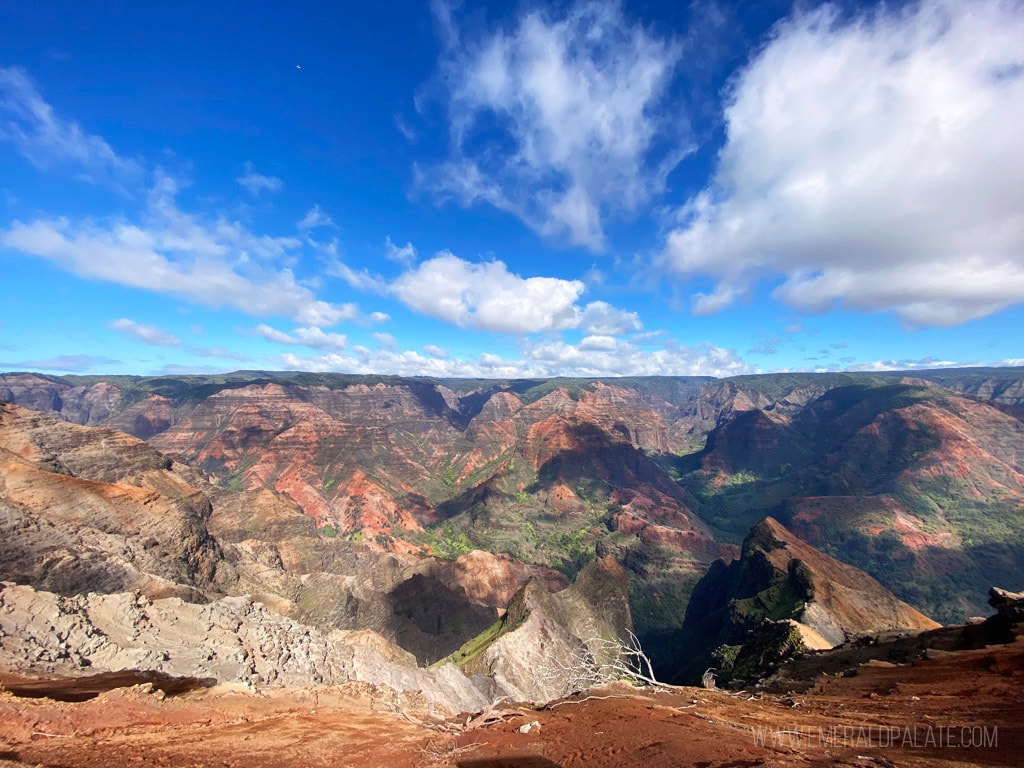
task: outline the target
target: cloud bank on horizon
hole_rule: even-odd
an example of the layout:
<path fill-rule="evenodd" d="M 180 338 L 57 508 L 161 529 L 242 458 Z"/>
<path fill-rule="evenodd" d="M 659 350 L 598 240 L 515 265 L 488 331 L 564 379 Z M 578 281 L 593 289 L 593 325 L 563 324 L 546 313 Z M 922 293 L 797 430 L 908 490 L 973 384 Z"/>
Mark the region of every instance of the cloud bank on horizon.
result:
<path fill-rule="evenodd" d="M 239 41 L 239 66 L 218 80 L 213 53 L 179 75 L 126 66 L 106 97 L 89 66 L 73 74 L 23 44 L 24 60 L 0 60 L 0 255 L 8 274 L 0 323 L 0 369 L 149 373 L 268 368 L 467 377 L 665 375 L 732 375 L 763 370 L 877 370 L 971 364 L 1019 364 L 1024 304 L 1024 9 L 1017 1 L 925 2 L 895 5 L 797 7 L 774 18 L 755 18 L 727 4 L 683 19 L 637 17 L 626 3 L 578 2 L 558 10 L 523 9 L 490 19 L 484 9 L 434 3 L 428 15 L 391 30 L 350 18 L 353 38 L 389 35 L 434 73 L 426 78 L 382 54 L 392 69 L 363 68 L 344 101 L 336 90 L 356 72 L 327 45 L 311 52 L 302 71 L 256 61 Z M 142 82 L 157 93 L 161 82 L 208 107 L 126 107 Z M 119 54 L 84 47 L 67 55 L 110 69 Z M 147 17 L 133 22 L 158 45 L 171 45 L 162 22 Z M 273 19 L 256 19 L 259 32 L 282 31 Z M 426 22 L 437 34 L 428 45 L 417 31 Z M 275 102 L 289 99 L 295 122 Z M 254 86 L 236 82 L 247 66 Z M 81 92 L 96 87 L 96 108 Z"/>

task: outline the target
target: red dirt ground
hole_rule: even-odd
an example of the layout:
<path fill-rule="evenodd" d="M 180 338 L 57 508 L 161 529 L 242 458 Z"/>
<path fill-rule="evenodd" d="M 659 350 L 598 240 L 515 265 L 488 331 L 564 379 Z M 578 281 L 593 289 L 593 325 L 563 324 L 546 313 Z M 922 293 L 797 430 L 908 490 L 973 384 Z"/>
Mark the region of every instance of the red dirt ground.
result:
<path fill-rule="evenodd" d="M 759 698 L 687 687 L 660 692 L 615 687 L 592 693 L 589 700 L 558 703 L 546 710 L 508 706 L 518 714 L 488 726 L 454 734 L 407 720 L 386 693 L 361 684 L 319 689 L 267 691 L 257 696 L 220 687 L 167 697 L 144 686 L 119 689 L 78 704 L 0 694 L 0 766 L 26 765 L 66 768 L 148 765 L 176 768 L 295 768 L 313 766 L 380 768 L 740 768 L 744 766 L 847 766 L 916 768 L 1024 766 L 1024 638 L 1010 645 L 946 654 L 905 667 L 868 663 L 853 677 L 824 677 L 807 693 Z M 520 726 L 536 721 L 541 727 L 521 734 Z"/>

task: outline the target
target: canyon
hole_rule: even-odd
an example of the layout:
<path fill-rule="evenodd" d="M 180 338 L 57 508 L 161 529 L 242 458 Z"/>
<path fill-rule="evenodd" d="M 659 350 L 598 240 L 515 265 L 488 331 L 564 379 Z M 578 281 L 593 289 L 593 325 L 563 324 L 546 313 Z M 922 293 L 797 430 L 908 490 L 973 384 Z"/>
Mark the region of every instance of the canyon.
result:
<path fill-rule="evenodd" d="M 845 647 L 866 633 L 923 633 L 985 613 L 988 587 L 1024 588 L 1024 369 L 926 370 L 903 374 L 780 374 L 729 379 L 669 378 L 478 381 L 263 372 L 189 377 L 57 377 L 19 372 L 0 375 L 0 661 L 10 681 L 84 679 L 129 669 L 188 682 L 185 698 L 232 685 L 245 692 L 344 688 L 427 720 L 492 709 L 500 699 L 541 704 L 616 678 L 607 671 L 624 660 L 637 675 L 693 685 L 714 664 L 721 684 L 754 684 L 798 658 Z"/>

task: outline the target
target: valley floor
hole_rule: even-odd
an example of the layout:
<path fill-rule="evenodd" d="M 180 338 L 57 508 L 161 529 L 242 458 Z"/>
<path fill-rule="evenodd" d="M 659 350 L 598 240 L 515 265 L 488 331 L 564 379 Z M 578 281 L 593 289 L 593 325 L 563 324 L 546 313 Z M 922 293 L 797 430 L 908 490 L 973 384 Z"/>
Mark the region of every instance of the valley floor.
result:
<path fill-rule="evenodd" d="M 406 704 L 387 692 L 362 684 L 306 689 L 270 689 L 258 694 L 223 686 L 167 697 L 147 685 L 116 689 L 84 702 L 72 703 L 0 693 L 0 766 L 44 766 L 58 768 L 147 765 L 181 768 L 348 766 L 371 768 L 638 768 L 774 766 L 898 766 L 902 768 L 1021 765 L 1024 745 L 1024 637 L 1009 645 L 945 654 L 907 666 L 868 663 L 849 676 L 824 676 L 805 693 L 785 695 L 739 694 L 684 687 L 661 692 L 614 687 L 592 692 L 587 700 L 560 702 L 538 712 L 526 706 L 502 709 L 504 720 L 460 733 L 457 724 L 409 720 Z M 541 726 L 521 734 L 520 726 L 537 721 Z"/>

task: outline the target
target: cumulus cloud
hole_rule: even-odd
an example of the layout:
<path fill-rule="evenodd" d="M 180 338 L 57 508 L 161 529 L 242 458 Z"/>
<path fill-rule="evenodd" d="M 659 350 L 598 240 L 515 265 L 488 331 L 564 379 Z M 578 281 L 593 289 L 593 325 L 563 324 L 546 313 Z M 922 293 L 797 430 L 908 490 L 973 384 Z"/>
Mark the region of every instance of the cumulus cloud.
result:
<path fill-rule="evenodd" d="M 342 334 L 327 332 L 317 327 L 298 327 L 290 334 L 283 332 L 265 324 L 259 324 L 255 329 L 256 334 L 272 342 L 291 345 L 300 345 L 315 349 L 335 351 L 340 351 L 346 349 L 348 345 L 347 337 Z"/>
<path fill-rule="evenodd" d="M 636 375 L 715 376 L 721 377 L 752 373 L 754 369 L 742 360 L 734 351 L 708 344 L 689 346 L 668 343 L 657 349 L 649 350 L 625 340 L 608 337 L 591 336 L 574 345 L 561 341 L 548 341 L 530 346 L 524 351 L 524 357 L 539 368 L 544 376 L 632 376 Z"/>
<path fill-rule="evenodd" d="M 0 245 L 50 261 L 79 276 L 176 296 L 211 307 L 233 307 L 253 316 L 282 315 L 308 326 L 329 326 L 359 314 L 354 305 L 336 305 L 317 299 L 311 289 L 297 279 L 288 264 L 302 244 L 295 238 L 256 235 L 239 222 L 221 218 L 207 219 L 182 211 L 176 203 L 177 183 L 167 176 L 160 176 L 149 195 L 141 224 L 120 216 L 103 219 L 43 218 L 27 223 L 15 220 L 7 230 L 0 230 Z"/>
<path fill-rule="evenodd" d="M 370 350 L 364 347 L 356 347 L 348 354 L 329 354 L 314 356 L 287 354 L 281 356 L 274 362 L 285 369 L 316 372 L 340 372 L 410 376 L 427 376 L 441 378 L 509 378 L 536 374 L 524 374 L 523 370 L 530 370 L 519 361 L 511 361 L 486 353 L 475 359 L 441 358 L 411 350 L 400 351 L 384 348 Z"/>
<path fill-rule="evenodd" d="M 778 26 L 768 44 L 736 75 L 725 99 L 726 139 L 712 184 L 682 208 L 679 225 L 667 237 L 661 265 L 680 276 L 705 275 L 717 280 L 712 292 L 693 296 L 695 313 L 717 312 L 743 295 L 760 276 L 783 275 L 773 295 L 802 310 L 824 311 L 838 304 L 867 311 L 893 310 L 911 325 L 953 325 L 992 313 L 1024 298 L 1024 143 L 1019 138 L 1024 119 L 1024 17 L 1018 4 L 988 0 L 970 3 L 928 0 L 896 8 L 888 5 L 848 20 L 830 5 L 800 14 Z"/>
<path fill-rule="evenodd" d="M 582 281 L 547 277 L 524 277 L 511 273 L 502 261 L 472 263 L 444 251 L 402 274 L 390 284 L 388 291 L 413 310 L 445 321 L 459 327 L 469 327 L 488 331 L 521 334 L 582 328 L 592 334 L 617 335 L 641 329 L 642 325 L 637 313 L 619 309 L 603 301 L 593 301 L 580 308 L 576 302 L 587 288 Z"/>
<path fill-rule="evenodd" d="M 254 196 L 258 196 L 262 192 L 274 193 L 279 192 L 283 189 L 283 182 L 279 177 L 263 175 L 256 172 L 251 162 L 245 162 L 245 173 L 236 179 L 237 182 Z"/>
<path fill-rule="evenodd" d="M 588 304 L 580 316 L 580 324 L 588 333 L 603 335 L 619 335 L 634 331 L 642 330 L 643 326 L 637 313 L 619 309 L 603 301 L 595 301 Z"/>
<path fill-rule="evenodd" d="M 844 370 L 863 372 L 910 371 L 957 367 L 965 365 L 977 365 L 977 363 L 963 363 L 955 361 L 942 360 L 930 356 L 919 359 L 889 359 L 855 364 L 847 366 Z"/>
<path fill-rule="evenodd" d="M 122 318 L 108 324 L 110 328 L 119 332 L 127 338 L 150 345 L 159 346 L 175 347 L 180 346 L 181 341 L 171 333 L 155 327 L 141 324 L 126 318 Z"/>
<path fill-rule="evenodd" d="M 411 376 L 490 378 L 546 378 L 560 376 L 607 377 L 642 375 L 697 375 L 728 376 L 754 372 L 734 352 L 708 344 L 691 347 L 669 344 L 654 350 L 647 350 L 624 340 L 607 337 L 588 337 L 577 345 L 550 341 L 525 347 L 521 356 L 512 359 L 488 352 L 469 359 L 454 357 L 431 345 L 422 348 L 425 353 L 384 347 L 372 350 L 358 345 L 348 352 L 311 356 L 284 354 L 274 362 L 289 369 L 311 371 L 336 371 L 358 373 L 382 373 Z"/>
<path fill-rule="evenodd" d="M 509 212 L 545 236 L 567 236 L 570 242 L 601 250 L 605 243 L 603 220 L 610 214 L 628 215 L 664 188 L 666 175 L 687 153 L 678 139 L 684 129 L 682 115 L 666 115 L 658 109 L 681 53 L 681 46 L 626 18 L 617 3 L 578 2 L 560 15 L 538 9 L 519 15 L 512 28 L 479 35 L 462 32 L 445 4 L 434 7 L 445 45 L 439 75 L 446 93 L 450 128 L 451 157 L 439 166 L 418 169 L 418 183 L 466 206 L 483 202 Z"/>
<path fill-rule="evenodd" d="M 510 272 L 503 262 L 497 261 L 475 264 L 461 259 L 449 252 L 442 252 L 401 275 L 391 284 L 390 291 L 405 304 L 419 313 L 435 317 L 460 327 L 472 327 L 496 332 L 525 333 L 576 327 L 579 321 L 575 302 L 584 290 L 583 282 L 544 277 L 523 278 Z"/>
<path fill-rule="evenodd" d="M 143 172 L 141 165 L 134 160 L 120 156 L 105 140 L 84 130 L 78 123 L 60 118 L 40 94 L 31 78 L 19 67 L 0 68 L 0 140 L 11 142 L 22 155 L 38 168 L 45 170 L 58 166 L 69 165 L 78 167 L 78 178 L 94 183 L 107 183 L 117 185 L 139 181 Z"/>

